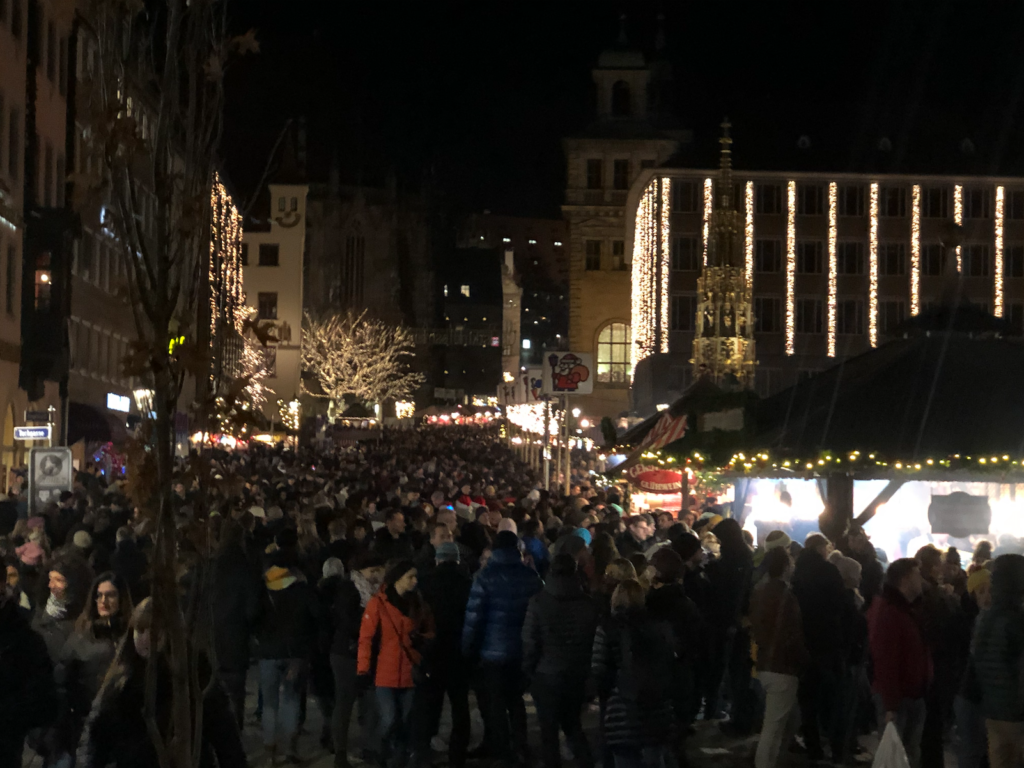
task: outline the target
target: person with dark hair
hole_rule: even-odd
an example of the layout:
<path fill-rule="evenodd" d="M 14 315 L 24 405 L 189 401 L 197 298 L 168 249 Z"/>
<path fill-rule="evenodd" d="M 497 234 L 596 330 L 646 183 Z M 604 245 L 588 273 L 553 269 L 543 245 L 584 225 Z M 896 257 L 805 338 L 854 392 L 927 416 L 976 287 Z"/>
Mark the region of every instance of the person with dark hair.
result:
<path fill-rule="evenodd" d="M 64 645 L 72 633 L 76 621 L 86 606 L 93 575 L 87 563 L 79 557 L 70 554 L 57 559 L 50 565 L 48 573 L 48 591 L 44 602 L 32 621 L 32 628 L 44 637 L 52 662 L 57 663 L 60 659 Z"/>
<path fill-rule="evenodd" d="M 61 720 L 55 725 L 60 733 L 58 748 L 68 754 L 74 754 L 93 701 L 114 658 L 118 644 L 124 636 L 132 610 L 132 604 L 126 583 L 117 575 L 109 571 L 94 578 L 84 610 L 76 621 L 75 630 L 64 646 L 56 674 L 57 683 L 62 692 L 63 704 Z"/>
<path fill-rule="evenodd" d="M 709 667 L 706 692 L 705 719 L 720 719 L 719 693 L 726 671 L 729 671 L 731 705 L 729 729 L 738 734 L 747 734 L 753 726 L 754 711 L 756 704 L 751 686 L 751 667 L 749 634 L 741 622 L 747 612 L 753 572 L 752 554 L 742 536 L 741 528 L 736 520 L 728 518 L 715 525 L 714 533 L 720 542 L 721 556 L 706 568 L 709 584 L 709 609 L 708 618 L 711 629 L 711 643 L 714 654 Z"/>
<path fill-rule="evenodd" d="M 128 624 L 128 630 L 92 707 L 85 744 L 85 768 L 156 766 L 159 760 L 146 716 L 152 716 L 165 743 L 170 733 L 172 717 L 172 679 L 162 638 L 154 636 L 151 598 L 146 598 L 134 611 Z M 205 655 L 200 654 L 196 661 L 199 690 L 203 692 L 199 765 L 226 768 L 246 768 L 247 760 L 227 697 L 221 687 L 211 683 L 213 671 Z M 148 709 L 147 668 L 149 659 L 156 654 L 155 695 L 155 712 Z M 193 706 L 192 719 L 196 716 Z"/>
<path fill-rule="evenodd" d="M 146 556 L 137 546 L 132 528 L 123 526 L 116 530 L 116 544 L 114 552 L 110 555 L 110 568 L 126 582 L 133 603 L 138 603 L 149 594 L 148 585 L 145 580 L 148 564 Z"/>
<path fill-rule="evenodd" d="M 358 644 L 358 676 L 372 676 L 381 717 L 382 762 L 390 768 L 405 765 L 410 747 L 410 729 L 415 683 L 423 657 L 424 643 L 434 637 L 433 621 L 429 607 L 425 605 L 417 591 L 417 573 L 412 560 L 398 560 L 388 565 L 382 588 L 368 604 L 362 620 Z"/>
<path fill-rule="evenodd" d="M 799 677 L 807 660 L 800 607 L 787 582 L 793 566 L 787 547 L 781 546 L 767 552 L 764 561 L 767 578 L 755 588 L 751 601 L 751 621 L 754 640 L 758 648 L 757 664 L 758 676 L 766 695 L 764 720 L 755 758 L 755 768 L 775 768 L 781 749 L 792 733 L 798 695 Z"/>
<path fill-rule="evenodd" d="M 424 653 L 424 667 L 430 673 L 417 688 L 414 697 L 413 734 L 414 768 L 429 765 L 430 742 L 437 732 L 445 694 L 451 706 L 452 727 L 449 742 L 449 765 L 455 768 L 464 767 L 470 737 L 469 674 L 461 654 L 461 642 L 466 608 L 473 583 L 461 561 L 461 554 L 457 544 L 449 540 L 438 544 L 435 551 L 436 566 L 420 581 L 420 592 L 434 618 L 435 636 Z"/>
<path fill-rule="evenodd" d="M 603 738 L 613 757 L 615 768 L 672 765 L 671 748 L 675 720 L 672 705 L 673 677 L 667 673 L 674 661 L 672 630 L 668 625 L 654 620 L 645 608 L 645 593 L 638 581 L 626 579 L 617 586 L 612 596 L 610 617 L 597 628 L 592 655 L 591 670 L 599 695 L 606 702 L 602 719 Z"/>
<path fill-rule="evenodd" d="M 416 555 L 410 536 L 406 530 L 406 518 L 401 508 L 389 507 L 385 512 L 384 526 L 377 530 L 373 538 L 372 550 L 386 561 L 404 559 L 411 559 Z"/>
<path fill-rule="evenodd" d="M 470 662 L 479 662 L 481 675 L 487 688 L 490 701 L 488 724 L 492 743 L 487 746 L 491 756 L 510 766 L 514 762 L 516 750 L 525 751 L 527 743 L 526 715 L 523 697 L 524 687 L 522 669 L 522 630 L 530 599 L 541 589 L 542 583 L 536 572 L 522 562 L 518 537 L 509 530 L 496 535 L 491 556 L 474 581 L 466 611 L 462 641 L 463 656 Z"/>
<path fill-rule="evenodd" d="M 805 547 L 796 561 L 792 579 L 792 591 L 799 604 L 808 659 L 800 679 L 799 700 L 805 743 L 809 760 L 820 760 L 824 756 L 821 729 L 830 740 L 833 754 L 838 757 L 843 751 L 843 739 L 832 727 L 838 711 L 838 694 L 843 673 L 845 650 L 843 631 L 845 611 L 850 608 L 842 578 L 837 568 L 827 559 L 831 551 L 831 543 L 821 534 L 812 534 L 805 540 Z"/>
<path fill-rule="evenodd" d="M 446 523 L 435 521 L 427 526 L 428 539 L 417 554 L 414 561 L 419 575 L 421 579 L 434 569 L 436 565 L 436 550 L 443 543 L 452 541 L 452 534 Z"/>
<path fill-rule="evenodd" d="M 261 585 L 252 571 L 243 546 L 244 531 L 238 521 L 227 519 L 222 526 L 217 553 L 213 561 L 210 597 L 214 620 L 211 625 L 217 664 L 217 676 L 227 692 L 239 729 L 243 726 L 246 676 L 250 660 L 249 641 L 260 613 Z"/>
<path fill-rule="evenodd" d="M 522 539 L 525 551 L 529 556 L 534 568 L 542 579 L 546 577 L 550 564 L 550 558 L 543 530 L 539 520 L 531 518 L 522 525 Z"/>
<path fill-rule="evenodd" d="M 895 723 L 912 768 L 919 768 L 921 761 L 921 738 L 925 717 L 925 698 L 932 676 L 931 655 L 913 608 L 923 592 L 923 581 L 919 564 L 914 558 L 895 560 L 889 567 L 882 594 L 873 604 L 868 616 L 870 649 L 874 668 L 873 690 L 880 698 L 886 721 Z"/>
<path fill-rule="evenodd" d="M 541 735 L 542 758 L 545 768 L 559 768 L 561 761 L 559 749 L 559 728 L 564 733 L 578 766 L 589 768 L 594 764 L 580 718 L 586 695 L 586 684 L 597 621 L 596 606 L 583 589 L 577 574 L 577 561 L 567 552 L 554 557 L 544 589 L 530 600 L 523 628 L 523 672 L 530 686 L 536 706 Z"/>
<path fill-rule="evenodd" d="M 845 539 L 845 546 L 840 547 L 845 555 L 854 559 L 861 565 L 861 572 L 860 593 L 865 603 L 865 610 L 869 609 L 872 602 L 882 591 L 884 579 L 884 570 L 880 562 L 876 551 L 863 527 L 858 524 L 853 524 L 849 529 Z"/>
<path fill-rule="evenodd" d="M 298 738 L 301 699 L 306 686 L 310 654 L 317 635 L 321 614 L 319 601 L 313 587 L 309 585 L 299 567 L 293 544 L 296 539 L 293 529 L 285 528 L 275 537 L 280 549 L 271 556 L 270 565 L 265 572 L 262 612 L 257 637 L 262 702 L 262 735 L 264 747 L 272 761 L 277 757 L 280 743 L 288 760 L 297 760 Z M 278 742 L 279 731 L 284 741 Z"/>
<path fill-rule="evenodd" d="M 32 729 L 45 727 L 52 723 L 58 712 L 58 699 L 51 661 L 43 638 L 30 627 L 26 614 L 19 607 L 16 589 L 6 581 L 0 582 L 0 724 L 0 767 L 21 768 L 26 734 Z"/>
<path fill-rule="evenodd" d="M 981 696 L 981 707 L 985 720 L 988 742 L 989 763 L 992 768 L 1021 768 L 1024 764 L 1024 649 L 1024 555 L 1008 554 L 997 558 L 991 566 L 991 607 L 979 616 L 973 642 L 971 665 Z"/>
<path fill-rule="evenodd" d="M 634 554 L 644 554 L 656 543 L 655 539 L 656 525 L 653 517 L 646 512 L 626 519 L 626 531 L 621 534 L 616 542 L 618 550 L 624 557 L 629 557 Z"/>

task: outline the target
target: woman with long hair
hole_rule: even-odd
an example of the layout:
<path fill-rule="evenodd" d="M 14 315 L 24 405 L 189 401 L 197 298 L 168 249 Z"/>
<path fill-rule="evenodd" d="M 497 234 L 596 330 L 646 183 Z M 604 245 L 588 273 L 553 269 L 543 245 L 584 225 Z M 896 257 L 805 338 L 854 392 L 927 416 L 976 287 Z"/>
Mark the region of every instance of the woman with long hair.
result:
<path fill-rule="evenodd" d="M 131 601 L 126 583 L 118 576 L 110 571 L 98 575 L 93 581 L 85 607 L 76 622 L 75 629 L 64 645 L 57 671 L 57 680 L 66 704 L 67 719 L 62 725 L 62 747 L 72 755 L 76 748 L 93 701 L 115 656 L 118 644 L 125 634 L 132 609 Z"/>
<path fill-rule="evenodd" d="M 147 726 L 147 717 L 152 716 L 163 739 L 168 738 L 172 712 L 172 697 L 170 672 L 162 639 L 154 636 L 152 601 L 146 597 L 132 613 L 128 631 L 104 680 L 89 717 L 85 768 L 102 768 L 111 764 L 121 768 L 158 765 L 157 753 Z M 229 701 L 222 687 L 209 684 L 212 671 L 205 656 L 199 656 L 198 663 L 199 689 L 203 691 L 201 767 L 217 765 L 221 768 L 246 768 L 246 759 Z M 156 712 L 148 712 L 146 692 L 146 668 L 155 653 L 156 689 L 152 701 Z"/>
<path fill-rule="evenodd" d="M 594 572 L 598 580 L 603 580 L 608 565 L 619 558 L 620 554 L 616 546 L 614 538 L 610 533 L 604 532 L 598 532 L 593 535 L 591 548 L 594 564 Z"/>
<path fill-rule="evenodd" d="M 358 649 L 357 675 L 372 676 L 381 717 L 382 751 L 383 762 L 387 765 L 403 765 L 408 756 L 413 694 L 422 659 L 423 643 L 433 637 L 433 620 L 429 609 L 417 591 L 417 572 L 411 560 L 400 560 L 389 565 L 381 588 L 367 605 L 360 630 Z"/>

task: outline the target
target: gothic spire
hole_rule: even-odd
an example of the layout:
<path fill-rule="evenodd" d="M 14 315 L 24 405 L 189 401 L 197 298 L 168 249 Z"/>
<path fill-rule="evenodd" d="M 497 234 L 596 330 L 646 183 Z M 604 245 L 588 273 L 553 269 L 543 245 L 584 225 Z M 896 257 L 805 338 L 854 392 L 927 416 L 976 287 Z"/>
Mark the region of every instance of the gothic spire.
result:
<path fill-rule="evenodd" d="M 732 198 L 731 149 L 732 139 L 729 133 L 731 126 L 729 120 L 726 116 L 721 124 L 722 134 L 719 140 L 721 146 L 720 155 L 719 194 L 720 208 L 724 210 L 733 210 Z"/>

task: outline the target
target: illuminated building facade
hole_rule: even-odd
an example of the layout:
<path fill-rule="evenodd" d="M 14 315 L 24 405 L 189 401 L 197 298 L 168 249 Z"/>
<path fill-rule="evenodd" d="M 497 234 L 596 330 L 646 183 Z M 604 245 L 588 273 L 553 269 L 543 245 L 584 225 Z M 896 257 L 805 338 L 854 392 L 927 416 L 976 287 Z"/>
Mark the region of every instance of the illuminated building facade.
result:
<path fill-rule="evenodd" d="M 900 323 L 941 301 L 944 257 L 940 239 L 955 219 L 962 224 L 962 244 L 951 257 L 960 261 L 963 299 L 1009 322 L 1012 335 L 1024 335 L 1024 178 L 763 172 L 734 171 L 730 197 L 744 203 L 744 247 L 752 247 L 752 304 L 757 357 L 754 389 L 763 396 L 789 386 L 800 377 L 882 344 Z M 705 193 L 710 179 L 713 202 L 722 195 L 716 172 L 703 169 L 658 168 L 642 172 L 629 195 L 630 221 L 639 220 L 651 191 L 670 184 L 672 190 L 667 239 L 669 274 L 668 348 L 672 361 L 667 389 L 680 394 L 694 379 L 689 361 L 698 322 L 704 254 L 711 243 Z M 628 234 L 634 258 L 664 259 L 664 253 L 650 254 L 636 243 L 657 243 L 660 249 L 666 237 L 653 240 L 634 226 Z"/>

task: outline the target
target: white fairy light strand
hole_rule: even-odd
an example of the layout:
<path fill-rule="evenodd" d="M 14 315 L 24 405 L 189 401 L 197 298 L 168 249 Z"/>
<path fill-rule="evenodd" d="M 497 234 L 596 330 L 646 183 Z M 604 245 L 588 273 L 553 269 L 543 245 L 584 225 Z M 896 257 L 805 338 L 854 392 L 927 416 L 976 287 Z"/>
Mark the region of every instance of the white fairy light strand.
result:
<path fill-rule="evenodd" d="M 671 184 L 669 176 L 661 179 L 660 216 L 661 239 L 659 252 L 656 257 L 660 263 L 660 315 L 658 319 L 661 333 L 656 335 L 660 340 L 660 352 L 665 353 L 669 351 L 670 306 L 669 295 L 670 269 L 670 188 Z M 659 278 L 656 272 L 655 277 Z"/>
<path fill-rule="evenodd" d="M 635 218 L 634 242 L 632 268 L 631 303 L 631 363 L 634 371 L 639 361 L 655 350 L 655 264 L 657 240 L 656 221 L 657 180 L 652 180 L 642 193 Z"/>
<path fill-rule="evenodd" d="M 836 357 L 836 325 L 837 303 L 837 182 L 830 182 L 829 188 L 828 251 L 828 276 L 827 321 L 828 332 L 827 343 L 827 353 L 829 357 Z"/>
<path fill-rule="evenodd" d="M 796 183 L 793 179 L 787 183 L 787 242 L 786 265 L 786 342 L 785 349 L 786 355 L 793 355 L 795 351 L 795 297 L 796 251 Z"/>
<path fill-rule="evenodd" d="M 1004 296 L 1003 292 L 1004 274 L 1004 210 L 1005 188 L 997 185 L 996 191 L 995 214 L 995 258 L 994 269 L 995 275 L 994 298 L 994 316 L 1003 318 L 1004 310 Z"/>
<path fill-rule="evenodd" d="M 962 225 L 963 217 L 963 189 L 962 185 L 954 185 L 954 221 L 958 226 Z M 962 274 L 962 246 L 958 244 L 955 250 L 957 263 L 957 272 Z"/>
<path fill-rule="evenodd" d="M 869 235 L 869 295 L 868 320 L 869 342 L 871 347 L 876 347 L 878 340 L 877 315 L 878 303 L 878 229 L 879 207 L 879 185 L 876 181 L 870 184 Z"/>
<path fill-rule="evenodd" d="M 921 185 L 912 185 L 911 248 L 910 305 L 910 314 L 915 317 L 920 311 L 921 242 L 920 237 L 921 201 Z"/>
<path fill-rule="evenodd" d="M 704 182 L 704 197 L 703 220 L 702 230 L 703 244 L 703 266 L 707 266 L 708 260 L 709 238 L 709 225 L 712 212 L 713 200 L 713 180 L 707 177 Z"/>
<path fill-rule="evenodd" d="M 746 288 L 748 296 L 752 295 L 754 267 L 754 181 L 747 181 L 745 187 L 745 256 Z"/>

